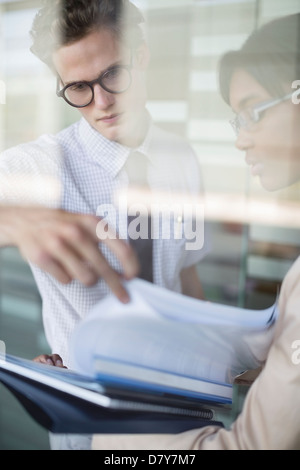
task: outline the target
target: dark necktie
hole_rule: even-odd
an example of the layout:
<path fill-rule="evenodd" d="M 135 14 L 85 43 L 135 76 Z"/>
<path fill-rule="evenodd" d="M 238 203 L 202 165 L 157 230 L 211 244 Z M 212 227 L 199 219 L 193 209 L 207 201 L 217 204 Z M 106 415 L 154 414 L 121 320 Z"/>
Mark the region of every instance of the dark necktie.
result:
<path fill-rule="evenodd" d="M 140 269 L 139 278 L 152 282 L 153 282 L 153 247 L 151 233 L 151 214 L 146 221 L 144 218 L 141 223 L 147 224 L 147 229 L 146 238 L 137 237 L 137 239 L 133 239 L 128 232 L 129 242 L 137 254 L 140 264 Z M 125 167 L 129 181 L 129 188 L 134 187 L 139 187 L 145 189 L 149 188 L 147 180 L 147 158 L 144 154 L 137 152 L 132 152 L 128 158 Z M 133 215 L 128 214 L 127 218 L 128 226 L 139 216 L 137 214 Z"/>

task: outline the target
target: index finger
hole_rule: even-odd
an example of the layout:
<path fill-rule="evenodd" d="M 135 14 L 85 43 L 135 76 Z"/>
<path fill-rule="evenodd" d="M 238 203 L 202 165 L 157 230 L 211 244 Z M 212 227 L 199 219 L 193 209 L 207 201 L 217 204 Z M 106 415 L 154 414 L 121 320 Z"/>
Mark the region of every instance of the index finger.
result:
<path fill-rule="evenodd" d="M 98 242 L 105 243 L 107 247 L 111 250 L 118 259 L 123 267 L 124 273 L 124 277 L 128 280 L 133 278 L 138 275 L 139 269 L 139 264 L 138 259 L 134 250 L 126 241 L 119 238 L 114 230 L 106 225 L 105 221 L 105 230 L 101 224 L 102 221 L 100 217 L 92 216 L 87 218 L 83 221 L 88 225 L 86 225 L 91 234 Z"/>
<path fill-rule="evenodd" d="M 97 249 L 88 243 L 80 243 L 77 247 L 82 257 L 88 261 L 91 267 L 100 277 L 104 279 L 112 291 L 117 297 L 121 301 L 125 303 L 129 301 L 129 296 L 122 282 L 124 278 L 128 280 L 134 278 L 138 273 L 139 269 L 139 265 L 137 257 L 131 246 L 123 240 L 117 237 L 116 233 L 111 229 L 107 227 L 105 231 L 97 231 L 98 225 L 101 221 L 101 218 L 95 216 L 85 215 L 78 215 L 80 218 L 80 222 L 85 228 L 97 245 Z M 121 263 L 124 273 L 123 277 L 112 268 L 99 248 L 98 249 L 99 242 L 104 243 L 115 255 Z M 101 232 L 101 237 L 97 236 Z"/>

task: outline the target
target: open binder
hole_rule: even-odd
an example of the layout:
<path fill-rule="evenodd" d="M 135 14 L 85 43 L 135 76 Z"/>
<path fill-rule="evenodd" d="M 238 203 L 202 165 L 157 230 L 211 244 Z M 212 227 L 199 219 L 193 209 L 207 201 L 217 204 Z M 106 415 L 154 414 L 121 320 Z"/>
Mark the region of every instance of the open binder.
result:
<path fill-rule="evenodd" d="M 276 304 L 264 310 L 250 310 L 192 299 L 140 280 L 134 280 L 126 284 L 132 301 L 124 306 L 112 295 L 98 303 L 74 331 L 71 343 L 72 370 L 53 367 L 11 356 L 2 355 L 0 362 L 0 381 L 9 388 L 38 422 L 53 433 L 176 433 L 210 424 L 223 425 L 217 420 L 218 410 L 228 410 L 232 404 L 233 377 L 248 369 L 256 369 L 264 355 L 264 350 L 272 339 L 277 313 Z"/>
<path fill-rule="evenodd" d="M 197 400 L 187 400 L 183 397 L 175 394 L 149 394 L 144 390 L 132 387 L 122 387 L 114 386 L 105 381 L 100 382 L 70 371 L 36 363 L 12 356 L 6 356 L 5 360 L 0 360 L 0 380 L 13 394 L 20 402 L 30 415 L 42 426 L 53 433 L 87 434 L 98 433 L 176 433 L 211 424 L 222 426 L 221 422 L 214 420 L 214 411 L 208 407 L 202 407 Z"/>
<path fill-rule="evenodd" d="M 136 278 L 126 284 L 131 300 L 129 304 L 122 304 L 113 296 L 108 296 L 93 307 L 87 316 L 75 329 L 71 342 L 72 369 L 96 378 L 105 378 L 120 384 L 129 381 L 153 391 L 178 389 L 183 396 L 198 399 L 199 403 L 212 402 L 218 404 L 230 404 L 232 400 L 232 385 L 234 377 L 249 369 L 253 370 L 259 368 L 272 339 L 277 313 L 277 303 L 263 310 L 247 309 L 191 298 Z"/>

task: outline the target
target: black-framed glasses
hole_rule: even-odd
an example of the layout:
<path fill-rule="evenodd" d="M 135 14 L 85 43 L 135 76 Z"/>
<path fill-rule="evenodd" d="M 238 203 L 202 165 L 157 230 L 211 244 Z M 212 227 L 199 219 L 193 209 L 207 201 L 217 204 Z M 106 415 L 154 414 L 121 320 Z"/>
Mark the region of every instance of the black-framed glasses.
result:
<path fill-rule="evenodd" d="M 90 81 L 80 81 L 71 83 L 65 86 L 59 90 L 61 79 L 57 76 L 57 86 L 56 93 L 58 97 L 61 97 L 70 105 L 77 108 L 82 108 L 91 104 L 94 99 L 94 85 L 98 84 L 106 91 L 113 94 L 121 94 L 128 90 L 131 85 L 132 81 L 131 68 L 132 70 L 132 53 L 131 55 L 131 60 L 129 65 L 116 65 L 108 69 L 100 75 L 97 79 Z"/>
<path fill-rule="evenodd" d="M 252 107 L 250 107 L 242 111 L 238 114 L 231 120 L 229 121 L 237 137 L 238 136 L 242 128 L 250 130 L 254 124 L 258 123 L 262 118 L 264 112 L 269 109 L 291 98 L 295 94 L 295 90 L 294 92 L 288 94 L 282 97 L 262 102 Z"/>

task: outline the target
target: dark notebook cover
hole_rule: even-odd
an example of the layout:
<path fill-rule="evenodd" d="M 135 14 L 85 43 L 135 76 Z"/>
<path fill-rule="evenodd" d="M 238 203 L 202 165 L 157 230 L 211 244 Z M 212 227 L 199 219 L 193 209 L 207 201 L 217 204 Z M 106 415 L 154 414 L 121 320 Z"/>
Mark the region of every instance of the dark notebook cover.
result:
<path fill-rule="evenodd" d="M 211 424 L 223 426 L 221 422 L 213 421 L 213 412 L 208 406 L 204 406 L 196 400 L 186 400 L 176 395 L 168 396 L 160 394 L 148 394 L 141 390 L 127 388 L 123 389 L 109 384 L 101 384 L 98 391 L 96 390 L 98 383 L 93 383 L 91 379 L 83 377 L 77 374 L 64 374 L 63 370 L 30 362 L 22 359 L 11 357 L 9 361 L 0 362 L 0 380 L 14 395 L 20 402 L 31 416 L 41 425 L 53 433 L 87 434 L 98 433 L 177 433 Z M 75 387 L 73 392 L 71 387 L 68 391 L 68 387 L 57 387 L 56 378 L 51 385 L 51 377 L 67 377 L 67 381 L 61 380 L 62 384 L 69 383 Z M 37 371 L 41 378 L 45 373 L 46 383 L 31 377 L 30 370 Z M 87 392 L 78 397 L 77 388 Z M 93 401 L 93 396 L 100 396 L 99 404 Z M 82 385 L 77 381 L 82 378 Z"/>

